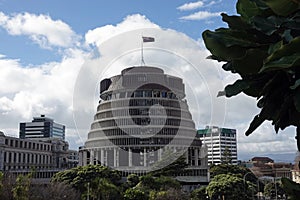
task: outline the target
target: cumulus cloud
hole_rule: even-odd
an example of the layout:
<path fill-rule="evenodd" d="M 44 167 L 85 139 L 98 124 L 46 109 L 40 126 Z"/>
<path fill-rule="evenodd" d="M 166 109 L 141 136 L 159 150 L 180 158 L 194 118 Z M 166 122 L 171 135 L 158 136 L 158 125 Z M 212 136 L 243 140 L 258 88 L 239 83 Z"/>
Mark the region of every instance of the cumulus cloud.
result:
<path fill-rule="evenodd" d="M 123 19 L 124 20 L 120 23 L 115 25 L 108 25 L 101 27 L 96 28 L 92 30 L 90 30 L 86 33 L 85 38 L 87 44 L 94 44 L 99 45 L 103 42 L 119 34 L 138 29 L 145 28 L 159 28 L 159 26 L 153 23 L 143 15 L 137 14 L 133 14 L 135 15 L 130 15 Z"/>
<path fill-rule="evenodd" d="M 74 85 L 79 70 L 86 57 L 85 53 L 83 51 L 74 49 L 59 62 L 46 63 L 40 66 L 24 66 L 17 60 L 12 60 L 2 56 L 0 59 L 0 111 L 0 129 L 11 135 L 17 135 L 19 122 L 32 120 L 32 117 L 37 116 L 41 114 L 45 114 L 53 118 L 57 121 L 65 124 L 69 127 L 74 127 L 73 122 L 72 105 Z"/>
<path fill-rule="evenodd" d="M 179 9 L 177 10 L 184 11 L 193 10 L 199 8 L 203 6 L 205 4 L 201 1 L 197 1 L 197 2 L 186 3 L 176 8 Z"/>
<path fill-rule="evenodd" d="M 202 11 L 198 11 L 200 12 L 193 13 L 193 14 L 181 17 L 178 19 L 185 20 L 202 20 L 213 17 L 220 16 L 221 12 L 214 12 Z"/>
<path fill-rule="evenodd" d="M 32 40 L 38 44 L 43 48 L 50 48 L 54 46 L 58 47 L 62 47 L 66 48 L 74 45 L 78 42 L 79 38 L 71 28 L 69 25 L 60 20 L 53 20 L 50 16 L 46 15 L 37 15 L 25 12 L 26 13 L 21 13 L 10 16 L 6 15 L 2 12 L 0 12 L 0 26 L 6 30 L 9 34 L 14 35 L 24 35 L 29 36 L 31 40 Z"/>
<path fill-rule="evenodd" d="M 147 65 L 163 68 L 166 73 L 183 78 L 186 87 L 187 99 L 188 104 L 198 128 L 202 128 L 206 125 L 215 125 L 223 127 L 236 128 L 238 131 L 239 153 L 270 151 L 271 152 L 294 150 L 293 130 L 288 130 L 283 134 L 278 136 L 273 133 L 272 125 L 266 124 L 250 137 L 245 137 L 243 133 L 247 128 L 252 118 L 258 111 L 255 105 L 255 101 L 244 95 L 229 99 L 216 97 L 218 91 L 222 90 L 227 83 L 232 83 L 237 77 L 222 71 L 220 63 L 205 59 L 209 54 L 199 43 L 176 31 L 162 28 L 152 22 L 143 15 L 129 15 L 119 23 L 96 28 L 87 32 L 85 36 L 85 44 L 95 46 L 95 51 L 100 52 L 94 57 L 88 56 L 86 52 L 81 49 L 71 48 L 64 54 L 60 62 L 52 62 L 37 66 L 23 66 L 19 59 L 10 59 L 0 54 L 0 128 L 9 133 L 18 132 L 17 128 L 19 121 L 29 121 L 33 116 L 44 114 L 53 117 L 56 121 L 67 125 L 67 138 L 76 146 L 83 144 L 89 130 L 99 99 L 99 83 L 101 79 L 120 74 L 121 70 L 127 67 L 141 65 L 141 35 L 155 37 L 155 43 L 144 43 L 144 58 Z M 6 23 L 18 16 L 25 16 L 21 14 L 10 17 L 0 13 L 0 26 L 9 27 Z M 62 36 L 56 36 L 52 34 L 44 34 L 46 38 L 58 37 L 65 38 Z M 10 31 L 18 33 L 17 28 L 6 29 L 12 35 Z M 38 34 L 38 31 L 27 31 L 33 34 Z M 20 29 L 23 35 L 25 29 Z M 25 24 L 22 20 L 21 24 Z M 284 140 L 287 136 L 288 140 Z M 277 148 L 273 148 L 275 144 Z M 27 14 L 31 16 L 38 16 Z"/>

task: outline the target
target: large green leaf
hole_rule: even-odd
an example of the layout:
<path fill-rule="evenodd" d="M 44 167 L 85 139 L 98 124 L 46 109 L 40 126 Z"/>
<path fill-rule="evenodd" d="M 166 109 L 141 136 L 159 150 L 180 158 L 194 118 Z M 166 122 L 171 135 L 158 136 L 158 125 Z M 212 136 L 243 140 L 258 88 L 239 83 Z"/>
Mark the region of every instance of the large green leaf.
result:
<path fill-rule="evenodd" d="M 242 57 L 245 53 L 245 49 L 239 46 L 235 46 L 227 47 L 223 44 L 219 37 L 216 37 L 217 33 L 216 35 L 214 32 L 207 30 L 202 33 L 202 36 L 207 49 L 213 54 L 213 58 L 219 61 L 230 61 L 236 58 Z"/>
<path fill-rule="evenodd" d="M 250 135 L 250 134 L 258 128 L 266 119 L 263 115 L 262 117 L 259 113 L 259 115 L 256 115 L 250 124 L 249 128 L 248 129 L 245 133 L 246 136 Z"/>
<path fill-rule="evenodd" d="M 242 20 L 240 16 L 228 16 L 227 14 L 223 13 L 220 15 L 222 16 L 222 20 L 228 24 L 229 28 L 236 30 L 247 30 L 251 28 L 251 26 L 244 21 L 245 20 Z"/>
<path fill-rule="evenodd" d="M 300 53 L 298 53 L 290 56 L 286 56 L 274 61 L 266 63 L 260 71 L 260 72 L 264 72 L 277 70 L 281 70 L 293 67 L 298 66 L 300 65 Z"/>
<path fill-rule="evenodd" d="M 296 10 L 300 8 L 300 1 L 298 0 L 263 0 L 273 11 L 275 13 L 282 16 L 287 16 L 291 14 L 296 11 Z"/>
<path fill-rule="evenodd" d="M 236 7 L 237 9 L 237 13 L 239 13 L 242 17 L 243 18 L 247 21 L 251 18 L 257 15 L 263 14 L 264 10 L 255 3 L 255 1 L 247 0 L 238 0 Z"/>
<path fill-rule="evenodd" d="M 234 84 L 228 85 L 225 87 L 225 91 L 226 97 L 229 97 L 234 96 L 240 93 L 244 90 L 250 87 L 248 83 L 246 81 L 242 80 L 237 80 Z"/>
<path fill-rule="evenodd" d="M 253 34 L 249 34 L 247 31 L 229 30 L 231 29 L 221 28 L 219 29 L 218 29 L 214 32 L 208 32 L 206 33 L 207 37 L 211 37 L 213 38 L 224 45 L 226 47 L 238 46 L 243 47 L 258 47 L 262 45 L 258 43 L 256 43 L 256 39 L 254 35 L 253 37 Z"/>
<path fill-rule="evenodd" d="M 280 29 L 281 26 L 286 19 L 282 17 L 272 16 L 271 16 L 267 18 L 260 16 L 256 16 L 251 19 L 254 27 L 258 30 L 259 30 L 268 35 L 271 35 Z"/>
<path fill-rule="evenodd" d="M 294 90 L 300 86 L 300 79 L 296 80 L 294 85 L 290 87 L 290 89 Z"/>
<path fill-rule="evenodd" d="M 295 108 L 296 106 L 296 110 L 300 113 L 300 89 L 299 86 L 295 92 L 294 99 L 293 97 Z"/>
<path fill-rule="evenodd" d="M 246 52 L 245 56 L 241 58 L 233 60 L 232 63 L 232 67 L 237 73 L 245 75 L 254 74 L 258 73 L 261 69 L 263 65 L 263 61 L 267 56 L 267 52 L 263 50 L 259 49 L 248 49 Z"/>
<path fill-rule="evenodd" d="M 276 49 L 274 49 L 271 55 L 266 58 L 265 63 L 271 62 L 272 61 L 277 60 L 285 56 L 289 56 L 293 54 L 298 53 L 300 52 L 300 36 L 299 36 L 290 41 L 288 44 L 283 44 L 285 43 L 281 42 L 276 43 Z"/>

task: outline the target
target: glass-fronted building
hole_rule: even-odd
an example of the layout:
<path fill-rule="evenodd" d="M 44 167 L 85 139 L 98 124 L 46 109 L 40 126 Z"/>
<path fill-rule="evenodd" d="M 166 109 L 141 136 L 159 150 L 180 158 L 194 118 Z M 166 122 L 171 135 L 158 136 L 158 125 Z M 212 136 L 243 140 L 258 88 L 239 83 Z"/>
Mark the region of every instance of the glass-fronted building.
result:
<path fill-rule="evenodd" d="M 57 123 L 55 123 L 53 119 L 47 117 L 46 118 L 44 114 L 39 117 L 34 117 L 32 121 L 33 122 L 24 122 L 20 123 L 19 136 L 20 138 L 24 139 L 28 138 L 33 139 L 41 139 L 45 138 L 47 139 L 52 138 L 56 138 L 64 140 L 65 138 L 65 126 L 61 124 Z"/>

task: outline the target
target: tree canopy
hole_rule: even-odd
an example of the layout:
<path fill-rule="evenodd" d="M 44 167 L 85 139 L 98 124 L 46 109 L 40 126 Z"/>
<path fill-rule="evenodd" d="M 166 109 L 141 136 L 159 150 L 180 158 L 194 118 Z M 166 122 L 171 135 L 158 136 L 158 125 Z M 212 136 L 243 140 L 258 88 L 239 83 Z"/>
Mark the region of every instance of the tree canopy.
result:
<path fill-rule="evenodd" d="M 238 16 L 229 16 L 223 12 L 222 16 L 222 20 L 228 24 L 228 28 L 220 28 L 214 31 L 206 30 L 202 34 L 206 47 L 212 54 L 209 58 L 226 63 L 221 67 L 227 71 L 239 74 L 241 78 L 232 84 L 226 86 L 224 91 L 219 93 L 218 96 L 223 95 L 227 97 L 231 97 L 242 92 L 257 99 L 257 106 L 262 110 L 253 119 L 248 129 L 244 134 L 249 135 L 266 120 L 271 120 L 277 134 L 280 128 L 282 130 L 291 125 L 297 126 L 297 146 L 300 151 L 300 8 L 300 0 L 238 0 L 236 5 Z"/>
<path fill-rule="evenodd" d="M 212 178 L 209 184 L 206 188 L 207 193 L 211 199 L 216 199 L 220 198 L 227 199 L 246 199 L 244 200 L 251 199 L 250 196 L 255 194 L 254 187 L 247 183 L 249 182 L 244 182 L 244 180 L 238 176 L 237 175 L 227 174 L 219 174 Z"/>

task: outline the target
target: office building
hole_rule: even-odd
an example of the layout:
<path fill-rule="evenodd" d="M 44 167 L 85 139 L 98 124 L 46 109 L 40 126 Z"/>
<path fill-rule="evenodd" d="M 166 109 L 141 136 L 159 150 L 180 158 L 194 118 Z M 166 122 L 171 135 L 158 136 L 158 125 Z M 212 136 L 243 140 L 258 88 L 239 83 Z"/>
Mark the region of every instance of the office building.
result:
<path fill-rule="evenodd" d="M 50 138 L 57 138 L 63 140 L 65 139 L 65 126 L 61 124 L 54 122 L 54 120 L 44 116 L 46 115 L 42 115 L 39 117 L 34 117 L 32 121 L 33 122 L 26 122 L 20 123 L 19 136 L 20 138 L 25 139 L 29 139 L 27 138 L 34 139 L 43 139 L 43 138 L 47 140 Z"/>
<path fill-rule="evenodd" d="M 88 134 L 88 138 L 84 146 L 79 149 L 79 165 L 96 164 L 106 165 L 118 170 L 122 171 L 123 175 L 134 173 L 141 175 L 155 169 L 157 163 L 165 157 L 171 160 L 166 164 L 171 164 L 175 159 L 177 155 L 184 155 L 189 166 L 187 173 L 179 175 L 183 181 L 198 182 L 208 182 L 208 176 L 206 150 L 202 145 L 201 140 L 196 137 L 197 133 L 185 96 L 184 85 L 182 79 L 165 74 L 161 68 L 141 66 L 124 69 L 121 74 L 113 77 L 102 80 L 100 84 L 100 99 L 91 129 Z"/>
<path fill-rule="evenodd" d="M 211 164 L 217 165 L 222 163 L 227 155 L 224 154 L 225 152 L 226 151 L 230 153 L 231 160 L 231 164 L 237 165 L 237 142 L 236 131 L 235 129 L 221 128 L 214 126 L 210 127 L 208 126 L 204 129 L 198 130 L 197 132 L 198 136 L 207 147 L 208 155 L 208 162 L 211 166 Z"/>

